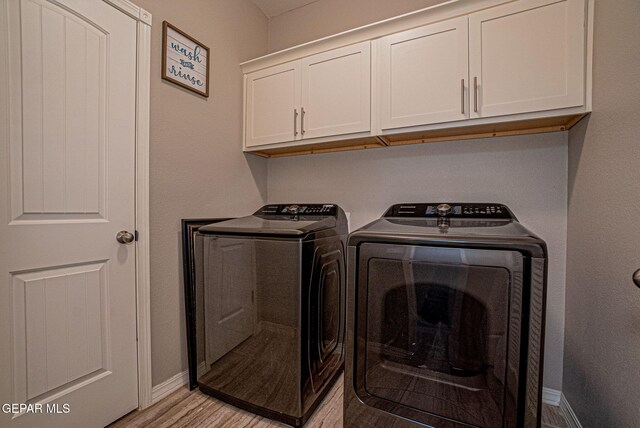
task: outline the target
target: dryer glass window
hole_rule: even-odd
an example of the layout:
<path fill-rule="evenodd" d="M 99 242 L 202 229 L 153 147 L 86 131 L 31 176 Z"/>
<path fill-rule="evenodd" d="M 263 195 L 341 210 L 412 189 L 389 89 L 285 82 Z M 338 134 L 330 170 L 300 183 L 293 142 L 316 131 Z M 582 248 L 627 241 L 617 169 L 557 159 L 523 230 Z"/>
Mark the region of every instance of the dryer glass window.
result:
<path fill-rule="evenodd" d="M 364 244 L 361 259 L 367 267 L 359 281 L 358 303 L 366 305 L 366 311 L 359 309 L 358 330 L 364 344 L 359 349 L 357 376 L 358 394 L 382 409 L 394 404 L 404 405 L 414 421 L 422 412 L 481 427 L 501 427 L 504 416 L 515 408 L 515 403 L 508 403 L 517 395 L 515 381 L 518 371 L 519 333 L 510 335 L 510 328 L 519 328 L 519 318 L 511 315 L 511 306 L 520 306 L 522 257 L 518 253 L 498 251 L 471 250 L 374 244 Z"/>

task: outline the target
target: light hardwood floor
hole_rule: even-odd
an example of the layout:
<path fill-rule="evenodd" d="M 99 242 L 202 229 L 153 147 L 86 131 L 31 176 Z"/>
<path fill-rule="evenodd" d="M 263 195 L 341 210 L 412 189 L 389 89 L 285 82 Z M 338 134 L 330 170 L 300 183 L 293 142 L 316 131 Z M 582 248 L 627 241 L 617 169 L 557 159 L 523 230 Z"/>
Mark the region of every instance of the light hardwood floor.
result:
<path fill-rule="evenodd" d="M 258 428 L 288 427 L 286 425 L 255 415 L 237 408 L 206 395 L 197 390 L 190 391 L 184 386 L 149 408 L 142 411 L 134 411 L 109 426 L 109 428 L 149 427 L 156 428 L 181 427 L 200 427 L 233 428 L 245 427 Z M 339 428 L 343 427 L 342 411 L 343 407 L 343 377 L 342 375 L 325 399 L 305 426 L 307 428 Z M 543 423 L 542 428 L 569 428 L 558 407 L 543 405 Z"/>

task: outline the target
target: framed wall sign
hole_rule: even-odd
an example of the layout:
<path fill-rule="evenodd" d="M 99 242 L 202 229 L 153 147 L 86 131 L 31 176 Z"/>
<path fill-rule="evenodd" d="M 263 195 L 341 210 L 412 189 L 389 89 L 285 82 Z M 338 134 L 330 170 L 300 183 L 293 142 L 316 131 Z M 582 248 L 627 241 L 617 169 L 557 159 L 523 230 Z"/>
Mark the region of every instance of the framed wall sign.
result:
<path fill-rule="evenodd" d="M 163 27 L 162 78 L 205 97 L 209 97 L 209 64 L 210 52 L 209 48 L 197 40 L 172 25 L 164 20 Z"/>

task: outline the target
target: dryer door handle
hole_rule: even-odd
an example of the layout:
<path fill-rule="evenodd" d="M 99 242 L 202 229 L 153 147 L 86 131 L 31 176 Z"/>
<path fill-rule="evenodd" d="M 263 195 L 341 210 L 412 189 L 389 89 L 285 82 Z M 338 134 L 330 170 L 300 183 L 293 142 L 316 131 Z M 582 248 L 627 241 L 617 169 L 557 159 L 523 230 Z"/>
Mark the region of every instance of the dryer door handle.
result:
<path fill-rule="evenodd" d="M 633 275 L 633 281 L 636 286 L 640 287 L 640 269 L 639 269 L 635 271 Z"/>

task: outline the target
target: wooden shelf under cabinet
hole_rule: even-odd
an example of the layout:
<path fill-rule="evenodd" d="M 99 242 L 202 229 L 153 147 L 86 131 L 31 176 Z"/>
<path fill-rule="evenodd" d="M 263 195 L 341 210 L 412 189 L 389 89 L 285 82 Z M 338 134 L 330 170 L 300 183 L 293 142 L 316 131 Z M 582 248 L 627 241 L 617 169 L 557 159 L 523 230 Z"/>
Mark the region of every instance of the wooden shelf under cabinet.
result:
<path fill-rule="evenodd" d="M 414 144 L 460 140 L 476 139 L 567 131 L 589 113 L 580 114 L 488 124 L 482 124 L 460 127 L 403 133 L 326 142 L 306 145 L 258 150 L 248 152 L 259 156 L 271 158 L 333 152 L 377 148 Z"/>
<path fill-rule="evenodd" d="M 522 120 L 507 122 L 487 124 L 481 124 L 461 127 L 404 133 L 398 133 L 391 135 L 379 136 L 387 145 L 392 146 L 445 141 L 476 139 L 544 133 L 561 132 L 570 129 L 588 113 L 581 114 Z"/>
<path fill-rule="evenodd" d="M 266 149 L 248 152 L 256 155 L 269 158 L 303 155 L 342 151 L 359 150 L 385 147 L 387 145 L 377 137 L 373 136 L 346 140 L 342 140 L 288 147 Z"/>

